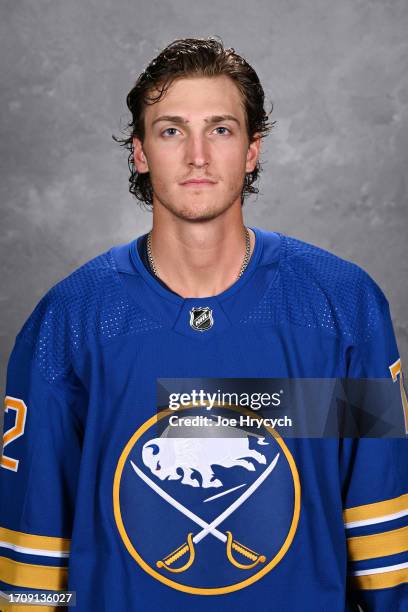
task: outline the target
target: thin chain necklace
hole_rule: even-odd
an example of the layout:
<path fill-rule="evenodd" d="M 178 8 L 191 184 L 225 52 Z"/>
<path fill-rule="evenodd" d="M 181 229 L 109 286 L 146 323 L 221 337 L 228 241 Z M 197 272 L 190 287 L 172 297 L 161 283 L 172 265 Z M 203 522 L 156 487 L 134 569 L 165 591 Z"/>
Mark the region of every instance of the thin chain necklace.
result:
<path fill-rule="evenodd" d="M 247 266 L 250 258 L 250 236 L 247 227 L 245 227 L 245 253 L 244 257 L 237 279 L 241 277 Z M 147 238 L 147 252 L 148 256 L 149 264 L 153 273 L 158 277 L 157 270 L 154 261 L 152 252 L 151 233 L 153 232 L 149 231 Z"/>

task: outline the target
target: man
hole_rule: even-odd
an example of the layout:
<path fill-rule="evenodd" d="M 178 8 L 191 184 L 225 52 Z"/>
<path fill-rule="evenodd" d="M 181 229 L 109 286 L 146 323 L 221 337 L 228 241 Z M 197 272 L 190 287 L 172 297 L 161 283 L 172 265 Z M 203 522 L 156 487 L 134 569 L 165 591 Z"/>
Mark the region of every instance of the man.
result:
<path fill-rule="evenodd" d="M 408 456 L 406 439 L 283 439 L 266 426 L 259 435 L 202 439 L 169 434 L 168 411 L 157 412 L 158 397 L 171 379 L 188 379 L 390 378 L 400 385 L 402 402 L 400 420 L 404 423 L 406 403 L 400 362 L 386 298 L 371 278 L 360 268 L 318 248 L 287 236 L 244 225 L 241 207 L 259 172 L 260 141 L 270 128 L 263 106 L 263 91 L 255 72 L 243 59 L 214 39 L 186 39 L 173 42 L 152 61 L 128 96 L 131 134 L 122 143 L 130 149 L 130 191 L 153 210 L 152 232 L 93 259 L 47 292 L 18 335 L 8 368 L 3 454 L 0 471 L 0 585 L 3 590 L 34 591 L 70 589 L 76 593 L 76 610 L 242 610 L 336 612 L 358 609 L 401 612 L 408 607 Z M 211 429 L 217 409 L 216 405 L 208 420 Z M 189 405 L 177 416 L 193 414 Z"/>

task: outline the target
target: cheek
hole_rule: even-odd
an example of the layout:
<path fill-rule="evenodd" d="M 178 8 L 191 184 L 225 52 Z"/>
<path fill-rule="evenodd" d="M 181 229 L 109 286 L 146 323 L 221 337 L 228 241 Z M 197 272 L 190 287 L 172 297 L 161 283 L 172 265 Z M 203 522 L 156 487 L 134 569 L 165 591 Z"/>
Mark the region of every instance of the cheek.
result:
<path fill-rule="evenodd" d="M 246 160 L 244 156 L 241 152 L 235 150 L 228 156 L 224 156 L 221 162 L 222 164 L 222 170 L 226 179 L 229 179 L 234 182 L 243 177 L 245 173 L 246 169 Z"/>
<path fill-rule="evenodd" d="M 149 160 L 149 169 L 150 173 L 151 181 L 162 184 L 167 183 L 172 181 L 177 173 L 176 169 L 177 165 L 174 155 L 153 155 Z"/>
<path fill-rule="evenodd" d="M 246 154 L 247 150 L 240 146 L 236 144 L 233 146 L 227 146 L 220 150 L 217 156 L 217 162 L 222 167 L 229 173 L 238 173 L 242 172 L 242 169 L 245 169 L 246 158 Z"/>
<path fill-rule="evenodd" d="M 167 168 L 171 167 L 175 164 L 175 160 L 178 156 L 173 147 L 167 147 L 162 145 L 158 145 L 154 143 L 146 143 L 146 152 L 149 163 L 149 168 L 150 172 L 156 174 L 165 173 Z"/>

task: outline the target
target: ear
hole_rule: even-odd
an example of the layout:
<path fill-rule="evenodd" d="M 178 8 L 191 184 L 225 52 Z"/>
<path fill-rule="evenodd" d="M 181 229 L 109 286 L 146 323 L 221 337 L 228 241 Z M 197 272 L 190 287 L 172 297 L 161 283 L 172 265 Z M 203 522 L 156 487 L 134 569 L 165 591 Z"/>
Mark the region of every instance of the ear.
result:
<path fill-rule="evenodd" d="M 142 143 L 137 137 L 134 137 L 132 141 L 133 145 L 133 150 L 134 164 L 136 169 L 139 174 L 149 172 L 149 168 L 146 156 L 143 150 Z"/>
<path fill-rule="evenodd" d="M 252 138 L 252 140 L 249 145 L 246 158 L 246 173 L 252 172 L 255 168 L 260 155 L 261 138 L 259 133 L 255 133 Z"/>

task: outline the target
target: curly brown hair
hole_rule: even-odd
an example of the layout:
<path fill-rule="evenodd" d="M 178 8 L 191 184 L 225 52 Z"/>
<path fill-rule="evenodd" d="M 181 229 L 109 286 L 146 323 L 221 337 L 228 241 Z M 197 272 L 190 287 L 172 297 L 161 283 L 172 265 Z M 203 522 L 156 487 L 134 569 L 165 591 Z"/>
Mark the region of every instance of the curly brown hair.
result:
<path fill-rule="evenodd" d="M 265 96 L 263 88 L 255 71 L 233 48 L 225 49 L 222 41 L 213 36 L 205 38 L 187 38 L 175 40 L 165 47 L 140 75 L 125 99 L 133 119 L 127 124 L 126 131 L 127 137 L 122 139 L 112 135 L 113 139 L 129 151 L 128 166 L 130 171 L 129 184 L 129 191 L 138 200 L 149 208 L 153 203 L 153 192 L 149 173 L 138 173 L 135 166 L 133 152 L 133 138 L 137 137 L 143 144 L 145 134 L 144 113 L 146 105 L 154 104 L 160 100 L 175 79 L 198 76 L 203 77 L 212 77 L 225 75 L 231 78 L 237 86 L 242 96 L 246 118 L 246 126 L 249 142 L 253 141 L 256 133 L 263 139 L 270 131 L 277 121 L 269 122 L 269 117 L 273 110 L 273 103 L 268 114 L 264 108 Z M 247 194 L 256 194 L 260 191 L 253 185 L 262 169 L 259 159 L 253 171 L 246 173 L 241 198 L 241 206 Z M 153 91 L 159 91 L 158 95 L 152 96 Z"/>

